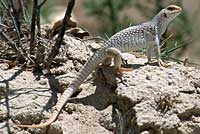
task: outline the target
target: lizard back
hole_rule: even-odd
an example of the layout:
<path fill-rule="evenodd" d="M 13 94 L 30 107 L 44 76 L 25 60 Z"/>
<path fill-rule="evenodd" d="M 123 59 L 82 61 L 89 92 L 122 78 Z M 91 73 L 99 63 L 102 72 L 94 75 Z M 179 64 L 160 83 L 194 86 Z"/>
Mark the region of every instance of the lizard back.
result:
<path fill-rule="evenodd" d="M 117 33 L 111 37 L 108 41 L 109 46 L 107 47 L 114 47 L 121 51 L 122 52 L 127 52 L 133 50 L 137 50 L 141 48 L 145 48 L 148 44 L 149 43 L 151 43 L 155 41 L 155 33 L 154 26 L 150 23 L 152 22 L 147 22 L 140 25 L 134 26 L 129 27 Z"/>

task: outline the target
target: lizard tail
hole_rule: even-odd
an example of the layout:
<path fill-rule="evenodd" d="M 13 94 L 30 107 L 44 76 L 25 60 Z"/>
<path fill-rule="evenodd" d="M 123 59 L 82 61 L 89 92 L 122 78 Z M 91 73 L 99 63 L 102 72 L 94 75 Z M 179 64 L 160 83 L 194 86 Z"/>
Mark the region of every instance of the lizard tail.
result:
<path fill-rule="evenodd" d="M 74 93 L 75 89 L 74 89 L 70 87 L 69 88 L 68 87 L 62 95 L 60 99 L 59 99 L 51 116 L 46 122 L 34 125 L 29 125 L 17 124 L 13 123 L 15 124 L 11 123 L 14 125 L 18 127 L 25 128 L 40 128 L 45 127 L 49 125 L 54 122 L 57 118 L 57 117 L 59 114 L 62 108 L 65 104 L 68 99 L 70 98 L 73 93 Z"/>
<path fill-rule="evenodd" d="M 38 128 L 45 127 L 49 125 L 54 122 L 57 118 L 57 117 L 62 109 L 62 108 L 68 100 L 77 90 L 81 84 L 88 76 L 98 65 L 100 63 L 105 59 L 105 55 L 100 50 L 99 52 L 93 55 L 83 67 L 79 72 L 77 76 L 71 83 L 69 86 L 64 92 L 61 96 L 56 105 L 54 110 L 53 111 L 52 115 L 46 122 L 34 125 L 27 125 L 15 124 L 16 126 L 24 128 Z"/>
<path fill-rule="evenodd" d="M 12 125 L 23 128 L 40 128 L 45 127 L 49 125 L 55 121 L 56 119 L 58 114 L 57 111 L 54 111 L 52 114 L 51 118 L 48 118 L 50 119 L 46 122 L 34 125 L 29 125 L 17 124 L 13 123 L 15 124 L 12 123 L 11 125 Z"/>

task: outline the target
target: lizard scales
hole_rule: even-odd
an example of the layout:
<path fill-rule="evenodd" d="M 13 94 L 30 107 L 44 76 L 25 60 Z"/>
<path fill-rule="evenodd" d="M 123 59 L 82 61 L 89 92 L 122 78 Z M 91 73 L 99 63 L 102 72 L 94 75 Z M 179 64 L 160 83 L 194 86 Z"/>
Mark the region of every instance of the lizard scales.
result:
<path fill-rule="evenodd" d="M 101 63 L 107 65 L 111 64 L 111 59 L 114 58 L 114 66 L 117 71 L 120 68 L 121 64 L 121 53 L 126 52 L 128 52 L 132 50 L 138 50 L 138 49 L 147 47 L 147 52 L 148 62 L 152 61 L 151 60 L 151 54 L 152 44 L 156 45 L 157 51 L 156 50 L 157 56 L 157 58 L 159 65 L 162 65 L 160 58 L 160 51 L 159 42 L 161 35 L 165 32 L 168 25 L 177 15 L 181 13 L 182 9 L 182 8 L 175 5 L 169 5 L 169 6 L 163 9 L 150 21 L 136 26 L 132 26 L 125 29 L 119 32 L 112 36 L 109 40 L 104 43 L 106 44 L 95 53 L 89 59 L 78 73 L 76 78 L 71 82 L 69 86 L 64 92 L 58 101 L 56 105 L 50 118 L 45 122 L 40 124 L 32 125 L 27 125 L 15 124 L 19 127 L 34 128 L 44 127 L 49 125 L 56 120 L 57 117 L 62 109 L 62 108 L 70 97 L 75 93 L 81 84 L 96 67 Z"/>

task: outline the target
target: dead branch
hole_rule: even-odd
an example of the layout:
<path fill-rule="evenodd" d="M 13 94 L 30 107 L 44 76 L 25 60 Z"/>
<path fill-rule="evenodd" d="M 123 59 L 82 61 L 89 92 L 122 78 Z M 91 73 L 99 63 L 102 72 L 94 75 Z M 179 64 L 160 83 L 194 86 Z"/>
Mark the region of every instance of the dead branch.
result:
<path fill-rule="evenodd" d="M 41 41 L 39 40 L 37 45 L 36 58 L 36 66 L 39 67 L 40 63 L 42 63 L 44 60 L 45 56 L 44 51 L 45 53 L 45 48 L 42 44 L 41 46 Z M 37 7 L 37 26 L 38 30 L 37 34 L 38 38 L 41 38 L 41 32 L 40 17 L 40 10 L 43 5 L 44 5 L 47 0 L 43 0 Z"/>
<path fill-rule="evenodd" d="M 30 54 L 33 55 L 34 53 L 35 45 L 36 47 L 35 40 L 35 29 L 37 14 L 37 10 L 38 0 L 34 0 L 33 3 L 32 15 L 31 28 L 31 32 L 30 47 Z"/>
<path fill-rule="evenodd" d="M 17 25 L 13 16 L 11 12 L 6 4 L 4 0 L 0 0 L 0 2 L 5 9 L 6 9 L 8 13 L 11 18 L 12 21 L 14 25 L 14 27 L 16 31 L 19 44 L 21 44 L 20 41 L 20 33 L 18 29 Z"/>
<path fill-rule="evenodd" d="M 1 29 L 0 31 L 0 35 L 10 43 L 10 45 L 14 51 L 18 54 L 19 58 L 21 55 L 26 61 L 27 58 L 32 62 L 34 63 L 31 58 L 29 58 L 26 54 L 25 52 L 24 54 L 23 50 L 20 50 L 16 44 L 16 43 L 11 40 L 8 36 L 9 35 L 6 35 Z"/>
<path fill-rule="evenodd" d="M 15 44 L 14 42 L 14 47 L 17 52 L 18 52 L 19 56 L 22 56 L 26 62 L 27 58 L 32 62 L 34 61 L 30 60 L 29 56 L 27 55 L 25 50 L 24 49 L 21 44 L 20 35 L 20 33 L 18 27 L 14 18 L 12 14 L 7 5 L 6 5 L 4 0 L 0 0 L 0 1 L 3 6 L 7 11 L 9 15 L 10 16 L 12 21 L 14 25 L 14 27 L 16 31 L 18 42 L 17 41 L 18 44 L 18 46 L 17 46 L 16 42 Z M 20 48 L 22 49 L 18 49 L 19 46 L 19 48 Z"/>
<path fill-rule="evenodd" d="M 24 4 L 22 0 L 19 0 L 19 5 L 21 10 L 22 16 L 26 23 L 29 24 L 29 22 L 26 16 L 26 12 L 25 9 L 26 11 Z"/>
<path fill-rule="evenodd" d="M 0 26 L 7 28 L 10 28 L 8 26 L 1 23 L 0 22 Z"/>
<path fill-rule="evenodd" d="M 43 0 L 40 4 L 41 5 L 38 5 L 39 10 L 44 4 L 45 4 L 47 0 Z"/>
<path fill-rule="evenodd" d="M 36 14 L 37 19 L 37 23 L 38 31 L 37 35 L 40 37 L 41 37 L 41 32 L 40 19 L 40 10 L 43 5 L 44 5 L 47 0 L 43 0 L 38 6 L 37 4 L 37 9 L 36 13 L 37 15 Z"/>
<path fill-rule="evenodd" d="M 11 8 L 13 12 L 14 18 L 16 24 L 16 28 L 19 33 L 20 36 L 21 33 L 21 28 L 20 24 L 21 26 L 19 19 L 19 15 L 14 5 L 13 0 L 10 0 Z"/>
<path fill-rule="evenodd" d="M 60 46 L 61 48 L 61 43 L 62 43 L 65 32 L 66 27 L 69 20 L 71 16 L 71 13 L 73 9 L 75 2 L 75 0 L 69 0 L 68 3 L 68 4 L 65 14 L 62 24 L 62 27 L 61 28 L 55 44 L 52 48 L 51 52 L 48 55 L 44 63 L 44 67 L 45 69 L 49 69 L 50 66 L 53 60 L 59 52 Z"/>

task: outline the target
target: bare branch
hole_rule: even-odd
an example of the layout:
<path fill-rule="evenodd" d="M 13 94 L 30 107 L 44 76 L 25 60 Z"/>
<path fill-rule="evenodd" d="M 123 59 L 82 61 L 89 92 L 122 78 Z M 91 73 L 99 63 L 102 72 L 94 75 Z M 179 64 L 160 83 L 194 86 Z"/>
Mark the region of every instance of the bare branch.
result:
<path fill-rule="evenodd" d="M 38 4 L 38 8 L 40 8 L 45 4 L 47 0 L 43 0 L 40 4 L 39 6 Z"/>
<path fill-rule="evenodd" d="M 8 26 L 1 23 L 0 22 L 0 26 L 4 27 L 9 28 Z"/>
<path fill-rule="evenodd" d="M 30 47 L 30 54 L 33 54 L 34 53 L 34 49 L 36 45 L 35 42 L 35 27 L 37 15 L 37 10 L 38 0 L 34 0 L 33 3 L 32 15 L 31 28 L 31 32 Z"/>
<path fill-rule="evenodd" d="M 16 43 L 11 40 L 1 29 L 0 31 L 0 35 L 6 39 L 10 44 L 10 45 L 18 55 L 18 56 L 22 56 L 26 61 L 27 57 L 33 64 L 34 62 L 27 54 L 22 51 L 24 50 L 20 50 L 17 46 Z"/>
<path fill-rule="evenodd" d="M 19 48 L 15 45 L 15 41 L 14 43 L 2 30 L 0 30 L 0 35 L 9 42 L 10 42 L 11 46 L 14 50 L 16 52 L 21 54 L 19 55 L 22 55 L 19 50 Z"/>
<path fill-rule="evenodd" d="M 45 61 L 44 66 L 44 68 L 49 69 L 50 66 L 52 62 L 55 57 L 59 52 L 60 46 L 61 48 L 61 43 L 62 43 L 65 32 L 66 27 L 69 20 L 71 16 L 71 13 L 73 9 L 75 2 L 75 0 L 69 0 L 68 3 L 68 4 L 65 14 L 62 24 L 62 26 L 59 32 L 58 38 L 57 38 L 56 42 L 51 51 L 48 55 L 48 56 Z"/>
<path fill-rule="evenodd" d="M 27 60 L 27 57 L 33 64 L 34 62 L 28 55 L 22 46 L 21 43 L 19 30 L 18 30 L 16 22 L 10 10 L 9 9 L 9 8 L 6 4 L 4 0 L 0 0 L 0 2 L 7 11 L 9 15 L 10 16 L 12 21 L 14 25 L 14 27 L 16 31 L 18 42 L 18 46 L 17 43 L 13 42 L 3 31 L 0 31 L 0 33 L 9 43 L 10 41 L 11 46 L 14 50 L 14 51 L 24 58 L 24 60 Z"/>
<path fill-rule="evenodd" d="M 3 1 L 5 0 L 0 0 L 0 1 L 4 8 L 8 11 L 9 10 L 5 2 Z"/>
<path fill-rule="evenodd" d="M 6 4 L 4 0 L 0 0 L 1 3 L 5 9 L 6 9 L 10 16 L 16 30 L 18 41 L 21 45 L 20 40 L 20 33 L 17 26 L 16 22 L 11 12 Z"/>
<path fill-rule="evenodd" d="M 13 0 L 10 0 L 11 8 L 13 11 L 14 18 L 16 26 L 16 28 L 19 33 L 20 36 L 21 32 L 21 29 L 20 26 L 21 28 L 20 24 L 21 26 L 19 19 L 19 15 L 14 5 Z"/>
<path fill-rule="evenodd" d="M 37 15 L 37 22 L 38 32 L 38 36 L 41 37 L 41 32 L 40 19 L 40 10 L 43 5 L 44 5 L 47 0 L 43 0 L 37 7 L 37 13 L 36 11 Z"/>
<path fill-rule="evenodd" d="M 19 0 L 20 8 L 22 12 L 23 20 L 24 18 L 25 22 L 29 24 L 29 22 L 26 16 L 26 14 L 25 10 L 26 10 L 24 6 L 24 4 L 22 0 Z"/>
<path fill-rule="evenodd" d="M 44 51 L 45 53 L 45 48 L 42 44 L 41 46 L 41 40 L 39 40 L 37 45 L 36 60 L 36 66 L 39 67 L 40 65 L 44 60 L 45 56 Z M 40 3 L 37 7 L 37 26 L 38 30 L 37 34 L 38 38 L 41 38 L 41 33 L 40 18 L 40 10 L 43 5 L 44 5 L 47 0 L 43 0 L 42 3 Z"/>

